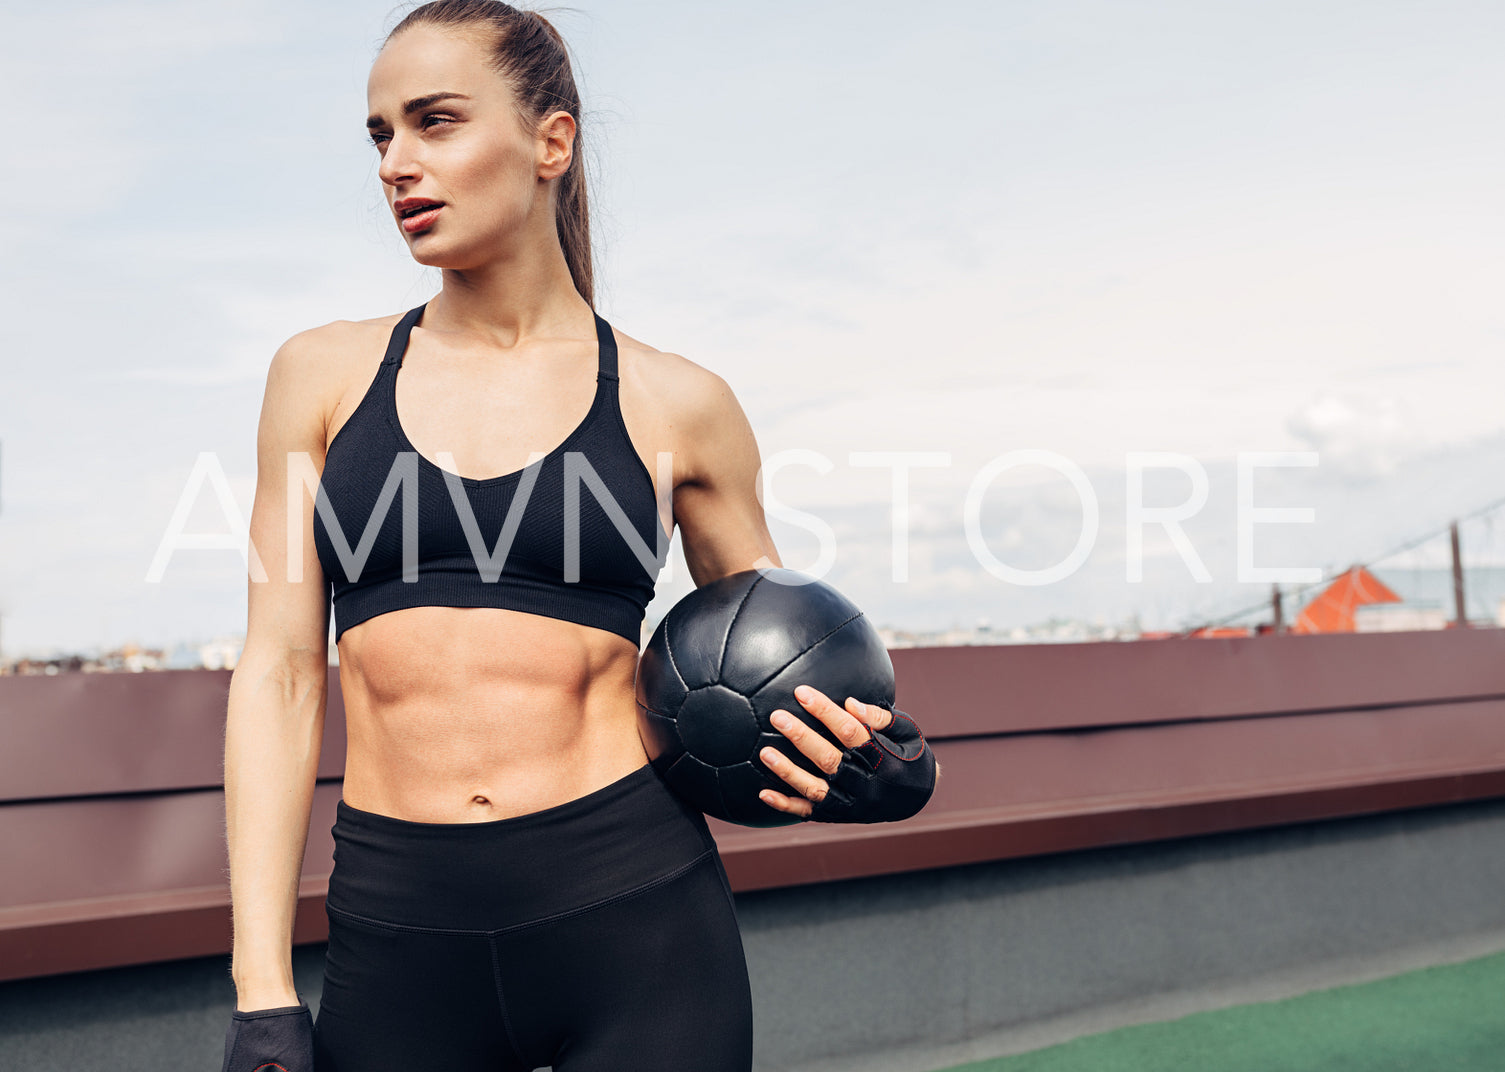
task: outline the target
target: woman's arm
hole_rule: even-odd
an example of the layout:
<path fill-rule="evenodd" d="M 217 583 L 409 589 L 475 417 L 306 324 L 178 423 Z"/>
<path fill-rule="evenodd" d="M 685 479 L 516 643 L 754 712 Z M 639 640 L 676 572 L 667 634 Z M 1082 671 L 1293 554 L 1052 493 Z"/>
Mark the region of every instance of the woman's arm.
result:
<path fill-rule="evenodd" d="M 325 450 L 325 422 L 320 390 L 319 329 L 293 337 L 278 350 L 270 365 L 257 436 L 258 473 L 249 535 L 267 579 L 249 581 L 247 638 L 231 680 L 226 724 L 224 781 L 233 924 L 232 974 L 241 1011 L 297 1005 L 291 965 L 292 928 L 322 737 L 327 695 L 328 613 L 326 587 L 312 538 L 312 498 L 299 486 L 305 509 L 302 531 L 302 578 L 288 579 L 288 454 L 305 450 L 321 473 Z"/>
<path fill-rule="evenodd" d="M 692 579 L 698 587 L 733 573 L 768 565 L 782 566 L 761 505 L 760 473 L 761 459 L 752 427 L 730 387 L 722 377 L 690 362 L 677 390 L 675 466 L 677 470 L 672 509 L 682 537 L 682 547 Z"/>
<path fill-rule="evenodd" d="M 798 793 L 765 792 L 761 798 L 771 806 L 802 818 L 818 817 L 826 821 L 888 821 L 915 813 L 931 797 L 941 769 L 913 718 L 865 701 L 863 697 L 847 698 L 845 707 L 807 685 L 795 698 L 825 723 L 846 749 L 845 753 L 792 717 L 779 729 L 827 775 L 824 779 L 806 773 L 771 748 L 763 748 L 759 758 Z M 685 557 L 697 587 L 743 569 L 782 565 L 767 527 L 758 487 L 761 461 L 752 428 L 728 385 L 717 375 L 700 369 L 677 420 L 689 433 L 677 438 L 687 445 L 675 460 L 688 474 L 675 487 L 674 514 L 681 531 Z M 891 756 L 880 777 L 866 777 L 877 773 L 884 754 Z M 832 786 L 839 778 L 842 792 L 828 801 Z M 857 766 L 845 754 L 863 757 Z"/>

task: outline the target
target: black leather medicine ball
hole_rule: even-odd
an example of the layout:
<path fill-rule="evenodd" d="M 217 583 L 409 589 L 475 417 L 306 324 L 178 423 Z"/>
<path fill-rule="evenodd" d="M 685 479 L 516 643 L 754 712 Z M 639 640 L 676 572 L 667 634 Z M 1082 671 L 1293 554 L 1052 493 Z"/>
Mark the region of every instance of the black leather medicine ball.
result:
<path fill-rule="evenodd" d="M 757 753 L 770 744 L 817 778 L 825 774 L 768 720 L 773 711 L 783 709 L 841 748 L 833 734 L 793 696 L 796 686 L 807 683 L 841 707 L 848 696 L 892 710 L 895 690 L 893 667 L 886 648 L 872 624 L 855 605 L 829 585 L 798 571 L 773 568 L 738 572 L 697 588 L 674 605 L 657 626 L 641 656 L 635 681 L 640 735 L 655 769 L 678 795 L 709 815 L 746 826 L 773 827 L 802 821 L 760 801 L 757 794 L 766 787 L 793 797 L 799 793 L 763 765 Z"/>

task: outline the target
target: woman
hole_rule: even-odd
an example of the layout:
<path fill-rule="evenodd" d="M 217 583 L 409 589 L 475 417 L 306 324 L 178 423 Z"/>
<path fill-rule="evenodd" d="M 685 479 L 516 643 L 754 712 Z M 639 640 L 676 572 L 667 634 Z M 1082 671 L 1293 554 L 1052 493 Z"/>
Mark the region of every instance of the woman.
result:
<path fill-rule="evenodd" d="M 414 9 L 390 34 L 369 75 L 370 129 L 387 201 L 416 261 L 443 269 L 441 292 L 406 315 L 315 328 L 288 340 L 272 360 L 258 435 L 258 480 L 251 533 L 269 581 L 250 584 L 248 636 L 230 688 L 225 771 L 237 1003 L 227 1035 L 225 1069 L 360 1070 L 745 1070 L 751 1067 L 751 998 L 730 888 L 702 815 L 676 798 L 651 769 L 638 736 L 634 693 L 639 627 L 676 522 L 695 583 L 779 561 L 754 490 L 760 456 L 744 413 L 720 376 L 616 332 L 594 313 L 579 102 L 562 39 L 542 17 L 487 0 L 443 0 Z M 290 939 L 325 709 L 329 593 L 331 587 L 348 745 L 327 905 L 330 933 L 318 1023 L 292 985 Z M 853 749 L 890 724 L 891 712 L 801 697 Z M 830 787 L 768 751 L 766 759 L 792 789 L 764 799 L 805 818 Z M 835 772 L 846 755 L 794 722 L 788 734 L 822 769 Z M 319 467 L 316 510 L 295 516 L 307 498 L 300 459 Z"/>

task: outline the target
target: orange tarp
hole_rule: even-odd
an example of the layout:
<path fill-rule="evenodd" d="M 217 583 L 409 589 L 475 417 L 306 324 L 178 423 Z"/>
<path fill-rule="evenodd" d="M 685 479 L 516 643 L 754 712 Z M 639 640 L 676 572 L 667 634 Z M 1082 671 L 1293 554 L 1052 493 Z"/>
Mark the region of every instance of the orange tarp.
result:
<path fill-rule="evenodd" d="M 1346 632 L 1355 632 L 1354 610 L 1357 606 L 1378 603 L 1402 603 L 1401 597 L 1381 582 L 1363 566 L 1355 566 L 1333 580 L 1321 593 L 1305 606 L 1289 631 L 1300 634 Z"/>

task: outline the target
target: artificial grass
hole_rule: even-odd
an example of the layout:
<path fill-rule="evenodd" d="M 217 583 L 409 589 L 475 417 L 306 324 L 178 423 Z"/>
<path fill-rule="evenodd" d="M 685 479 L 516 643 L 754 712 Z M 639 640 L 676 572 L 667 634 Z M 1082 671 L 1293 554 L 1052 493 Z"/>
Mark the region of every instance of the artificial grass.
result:
<path fill-rule="evenodd" d="M 1274 1072 L 1505 1072 L 1505 956 L 1505 952 L 1452 965 L 1434 966 L 1371 982 L 1316 991 L 1290 998 L 1192 1014 L 1176 1020 L 1121 1028 L 1014 1056 L 965 1064 L 944 1072 Z"/>

